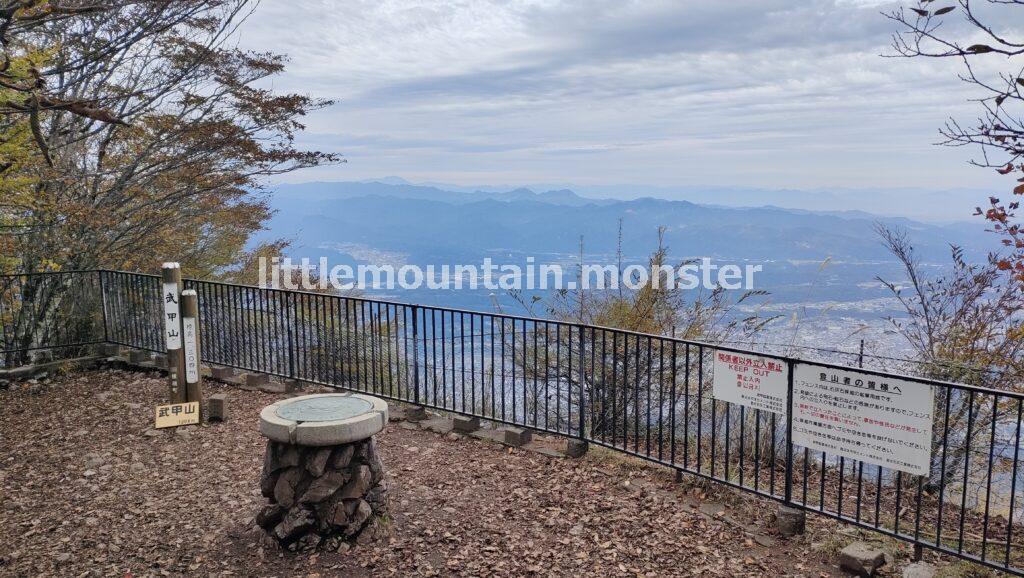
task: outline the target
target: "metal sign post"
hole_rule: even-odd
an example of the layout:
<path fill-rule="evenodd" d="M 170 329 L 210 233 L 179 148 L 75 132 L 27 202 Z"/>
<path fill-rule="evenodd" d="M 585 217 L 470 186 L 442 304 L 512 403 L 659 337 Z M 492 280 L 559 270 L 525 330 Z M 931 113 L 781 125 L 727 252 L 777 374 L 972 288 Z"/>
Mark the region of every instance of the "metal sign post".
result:
<path fill-rule="evenodd" d="M 182 341 L 183 349 L 185 387 L 187 401 L 202 403 L 202 386 L 199 326 L 199 313 L 197 293 L 193 290 L 184 290 L 181 294 Z"/>
<path fill-rule="evenodd" d="M 186 385 L 184 373 L 184 359 L 182 351 L 182 324 L 180 307 L 182 278 L 180 266 L 177 262 L 169 262 L 162 265 L 162 300 L 164 308 L 165 336 L 167 351 L 167 366 L 169 378 L 170 396 L 171 403 L 184 403 L 187 399 Z"/>

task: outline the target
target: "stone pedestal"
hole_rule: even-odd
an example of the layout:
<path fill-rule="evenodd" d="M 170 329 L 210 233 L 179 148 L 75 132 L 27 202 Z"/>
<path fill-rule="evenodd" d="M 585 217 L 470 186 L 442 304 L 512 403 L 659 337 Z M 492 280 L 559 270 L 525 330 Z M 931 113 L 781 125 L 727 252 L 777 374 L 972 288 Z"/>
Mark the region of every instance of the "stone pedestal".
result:
<path fill-rule="evenodd" d="M 384 515 L 387 509 L 387 493 L 383 467 L 376 451 L 373 436 L 387 424 L 387 404 L 380 399 L 358 394 L 325 394 L 296 397 L 265 407 L 261 415 L 261 433 L 268 437 L 261 482 L 261 493 L 271 501 L 257 514 L 256 523 L 284 547 L 291 550 L 336 549 L 344 542 L 356 541 L 369 529 L 375 518 Z"/>
<path fill-rule="evenodd" d="M 779 532 L 783 537 L 792 537 L 804 533 L 806 524 L 806 512 L 803 510 L 783 505 L 779 505 L 776 515 L 776 525 Z"/>

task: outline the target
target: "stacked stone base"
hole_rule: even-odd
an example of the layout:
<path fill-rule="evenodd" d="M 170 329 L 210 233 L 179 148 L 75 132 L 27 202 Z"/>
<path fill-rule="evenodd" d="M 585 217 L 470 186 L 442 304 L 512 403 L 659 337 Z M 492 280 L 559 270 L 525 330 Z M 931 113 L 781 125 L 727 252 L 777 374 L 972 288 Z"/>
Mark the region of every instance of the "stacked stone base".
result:
<path fill-rule="evenodd" d="M 257 516 L 256 523 L 283 547 L 290 550 L 336 549 L 343 543 L 353 542 L 371 533 L 374 519 L 387 513 L 387 494 L 383 469 L 372 437 L 344 445 L 324 447 L 307 447 L 268 441 L 261 480 L 261 493 L 271 501 Z"/>

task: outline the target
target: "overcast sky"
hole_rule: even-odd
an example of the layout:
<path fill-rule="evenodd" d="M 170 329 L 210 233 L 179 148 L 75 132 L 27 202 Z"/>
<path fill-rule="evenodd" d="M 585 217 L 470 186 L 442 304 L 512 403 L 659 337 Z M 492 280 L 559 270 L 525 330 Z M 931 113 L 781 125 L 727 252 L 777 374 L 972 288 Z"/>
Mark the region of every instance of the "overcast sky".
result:
<path fill-rule="evenodd" d="M 950 115 L 969 121 L 976 117 L 969 87 L 958 82 L 956 61 L 883 58 L 894 25 L 880 14 L 898 4 L 864 0 L 612 1 L 404 1 L 264 0 L 240 32 L 243 47 L 287 53 L 292 58 L 287 73 L 274 79 L 274 88 L 337 99 L 337 105 L 309 117 L 301 145 L 342 153 L 349 163 L 287 175 L 289 181 L 358 180 L 395 175 L 411 180 L 475 184 L 579 183 L 583 184 L 736 185 L 776 188 L 866 187 L 1007 188 L 993 173 L 964 163 L 975 151 L 937 147 L 937 129 Z"/>

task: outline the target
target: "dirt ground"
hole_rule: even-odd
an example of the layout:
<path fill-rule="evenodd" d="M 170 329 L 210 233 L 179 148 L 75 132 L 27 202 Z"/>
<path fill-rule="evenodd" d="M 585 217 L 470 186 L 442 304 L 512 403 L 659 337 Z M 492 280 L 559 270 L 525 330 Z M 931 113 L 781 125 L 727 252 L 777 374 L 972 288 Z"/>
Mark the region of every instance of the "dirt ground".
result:
<path fill-rule="evenodd" d="M 562 459 L 473 439 L 452 439 L 395 421 L 377 438 L 391 488 L 391 515 L 378 539 L 345 552 L 285 554 L 263 540 L 252 519 L 265 502 L 258 485 L 265 441 L 258 433 L 258 411 L 278 396 L 207 383 L 205 393 L 229 392 L 230 419 L 224 424 L 152 431 L 153 407 L 164 401 L 165 381 L 159 375 L 107 370 L 84 372 L 34 384 L 16 384 L 0 394 L 0 576 L 139 576 L 162 575 L 219 576 L 527 576 L 670 576 L 839 576 L 841 570 L 825 562 L 835 527 L 812 519 L 812 532 L 788 541 L 772 535 L 770 502 L 673 482 L 673 472 L 594 450 L 582 459 Z"/>

